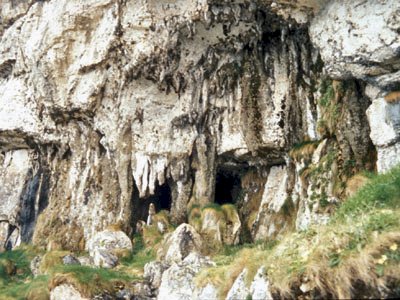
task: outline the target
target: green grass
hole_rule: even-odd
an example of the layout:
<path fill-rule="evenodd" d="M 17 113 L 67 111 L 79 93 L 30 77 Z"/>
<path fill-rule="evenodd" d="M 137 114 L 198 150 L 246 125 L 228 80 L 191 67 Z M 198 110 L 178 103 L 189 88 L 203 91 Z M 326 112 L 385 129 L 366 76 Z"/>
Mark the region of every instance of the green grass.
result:
<path fill-rule="evenodd" d="M 75 265 L 57 265 L 52 271 L 53 274 L 60 273 L 66 273 L 73 274 L 76 279 L 82 284 L 86 284 L 102 282 L 106 282 L 116 280 L 129 281 L 127 280 L 138 279 L 121 272 L 115 271 L 110 269 L 100 268 L 94 268 L 89 266 Z"/>
<path fill-rule="evenodd" d="M 376 209 L 386 209 L 384 208 L 396 209 L 400 208 L 400 166 L 398 166 L 385 174 L 375 175 L 369 175 L 370 182 L 355 195 L 343 203 L 336 213 L 332 221 L 336 221 L 337 220 L 342 221 L 347 218 L 351 218 L 357 216 L 361 216 Z"/>
<path fill-rule="evenodd" d="M 207 209 L 211 209 L 221 212 L 223 212 L 222 206 L 216 203 L 209 203 L 205 205 L 200 209 L 203 210 Z"/>
<path fill-rule="evenodd" d="M 12 251 L 7 251 L 0 254 L 0 291 L 1 299 L 26 299 L 28 295 L 32 298 L 37 299 L 48 299 L 48 293 L 47 286 L 48 276 L 40 276 L 33 278 L 29 266 L 31 261 L 39 252 L 31 246 L 23 245 Z"/>
<path fill-rule="evenodd" d="M 321 97 L 319 100 L 319 105 L 323 107 L 327 107 L 334 96 L 334 91 L 331 80 L 323 80 L 321 83 L 320 89 Z"/>
<path fill-rule="evenodd" d="M 43 275 L 35 278 L 30 277 L 23 281 L 18 282 L 14 282 L 5 286 L 0 287 L 0 299 L 10 299 L 24 300 L 28 298 L 31 299 L 49 299 L 49 292 L 47 287 L 48 283 L 49 276 Z"/>
<path fill-rule="evenodd" d="M 146 248 L 143 239 L 141 235 L 137 234 L 136 234 L 134 238 L 134 246 L 132 251 L 130 255 L 121 259 L 121 263 L 125 266 L 130 266 L 128 267 L 141 269 L 145 266 L 144 265 L 151 261 L 156 259 L 156 254 L 153 248 Z"/>

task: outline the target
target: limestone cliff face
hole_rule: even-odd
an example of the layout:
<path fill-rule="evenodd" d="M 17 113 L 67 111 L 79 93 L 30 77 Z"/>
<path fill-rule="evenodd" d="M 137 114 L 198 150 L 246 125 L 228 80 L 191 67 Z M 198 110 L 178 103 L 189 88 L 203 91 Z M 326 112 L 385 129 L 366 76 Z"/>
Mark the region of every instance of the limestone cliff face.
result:
<path fill-rule="evenodd" d="M 145 220 L 149 203 L 155 202 L 157 210 L 168 209 L 174 222 L 178 224 L 187 221 L 187 208 L 197 204 L 236 202 L 243 227 L 241 240 L 269 239 L 290 228 L 303 229 L 313 222 L 324 222 L 337 202 L 344 197 L 346 180 L 359 170 L 375 168 L 376 150 L 378 154 L 377 170 L 384 171 L 399 161 L 400 109 L 398 98 L 400 64 L 399 13 L 400 6 L 397 1 L 317 1 L 246 1 L 184 0 L 180 1 L 90 0 L 25 1 L 5 0 L 0 6 L 0 212 L 3 216 L 3 246 L 12 247 L 20 241 L 33 243 L 48 248 L 82 249 L 93 234 L 112 224 L 120 224 L 127 233 L 134 232 L 137 220 Z"/>

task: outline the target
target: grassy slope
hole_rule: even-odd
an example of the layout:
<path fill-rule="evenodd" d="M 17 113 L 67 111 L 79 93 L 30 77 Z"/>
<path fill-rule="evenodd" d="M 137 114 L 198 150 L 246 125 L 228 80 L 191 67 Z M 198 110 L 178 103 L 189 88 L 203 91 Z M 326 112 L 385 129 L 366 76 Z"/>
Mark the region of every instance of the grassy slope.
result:
<path fill-rule="evenodd" d="M 283 297 L 292 297 L 299 293 L 299 286 L 304 283 L 311 288 L 310 296 L 322 295 L 324 297 L 347 298 L 354 297 L 363 289 L 368 295 L 371 291 L 384 290 L 388 286 L 392 290 L 400 286 L 400 166 L 385 175 L 370 175 L 369 183 L 340 207 L 327 226 L 313 226 L 306 231 L 288 234 L 274 245 L 269 244 L 247 245 L 225 250 L 214 257 L 217 263 L 217 267 L 204 270 L 197 276 L 196 281 L 199 286 L 203 286 L 210 282 L 219 288 L 219 294 L 222 299 L 227 293 L 234 280 L 245 266 L 248 270 L 248 283 L 250 283 L 258 268 L 263 265 L 266 267 L 268 277 L 272 283 L 274 293 Z"/>
<path fill-rule="evenodd" d="M 145 249 L 143 242 L 140 236 L 136 236 L 135 239 L 134 249 L 130 255 L 121 259 L 121 263 L 116 269 L 112 270 L 75 265 L 63 265 L 61 259 L 67 252 L 55 251 L 46 253 L 41 265 L 41 271 L 47 274 L 35 277 L 33 277 L 29 268 L 30 261 L 40 252 L 31 247 L 23 246 L 16 250 L 5 252 L 0 254 L 0 300 L 17 299 L 33 299 L 38 300 L 45 299 L 49 299 L 49 288 L 64 283 L 72 284 L 76 288 L 85 296 L 90 297 L 105 291 L 111 292 L 115 289 L 141 278 L 143 271 L 143 266 L 148 262 L 155 259 L 155 253 L 150 249 Z"/>

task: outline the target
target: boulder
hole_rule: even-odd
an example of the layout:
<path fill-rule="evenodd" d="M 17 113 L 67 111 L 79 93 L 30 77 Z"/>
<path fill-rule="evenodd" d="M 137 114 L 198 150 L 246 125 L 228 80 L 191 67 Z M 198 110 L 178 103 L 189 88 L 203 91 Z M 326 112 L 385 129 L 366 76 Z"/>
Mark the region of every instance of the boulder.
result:
<path fill-rule="evenodd" d="M 233 284 L 227 295 L 226 300 L 247 299 L 250 294 L 250 291 L 246 284 L 247 269 L 243 269 L 243 270 L 236 279 Z"/>
<path fill-rule="evenodd" d="M 202 256 L 194 251 L 186 257 L 182 262 L 177 263 L 173 263 L 171 267 L 163 273 L 157 299 L 169 299 L 180 300 L 193 299 L 196 288 L 194 281 L 195 275 L 199 272 L 201 268 L 215 266 L 215 264 L 207 257 Z"/>
<path fill-rule="evenodd" d="M 143 281 L 141 282 L 135 282 L 132 289 L 133 291 L 133 299 L 144 300 L 149 300 L 154 299 L 154 295 L 152 291 L 152 288 L 149 282 Z"/>
<path fill-rule="evenodd" d="M 184 260 L 189 254 L 194 252 L 201 253 L 203 245 L 200 235 L 196 231 L 191 225 L 183 223 L 177 227 L 175 231 L 170 234 L 166 235 L 158 252 L 158 259 L 170 265 L 175 262 L 178 263 Z"/>
<path fill-rule="evenodd" d="M 206 207 L 201 210 L 199 218 L 200 218 L 200 233 L 202 237 L 213 244 L 208 244 L 208 247 L 217 248 L 222 245 L 236 245 L 239 241 L 239 237 L 241 230 L 241 222 L 236 207 L 231 204 L 226 204 L 219 207 Z M 198 218 L 191 218 L 190 221 L 193 222 L 193 226 L 197 226 Z"/>
<path fill-rule="evenodd" d="M 61 284 L 52 289 L 50 293 L 50 300 L 67 300 L 65 299 L 72 300 L 89 300 L 88 298 L 84 298 L 72 285 L 68 284 Z"/>
<path fill-rule="evenodd" d="M 153 261 L 148 263 L 144 266 L 144 278 L 149 281 L 154 288 L 159 288 L 161 281 L 162 275 L 165 270 L 168 269 L 169 266 L 161 262 L 157 261 Z"/>
<path fill-rule="evenodd" d="M 93 261 L 95 266 L 106 268 L 114 268 L 118 263 L 118 257 L 111 252 L 106 250 L 100 249 L 95 249 L 92 253 Z"/>
<path fill-rule="evenodd" d="M 194 296 L 194 299 L 202 300 L 203 299 L 211 300 L 215 300 L 219 299 L 218 294 L 217 288 L 213 285 L 209 283 L 204 287 L 196 289 Z"/>
<path fill-rule="evenodd" d="M 90 255 L 93 259 L 95 265 L 110 268 L 115 266 L 118 262 L 118 254 L 122 251 L 132 251 L 132 243 L 128 236 L 124 232 L 120 231 L 105 230 L 94 235 L 88 242 L 88 250 Z"/>
<path fill-rule="evenodd" d="M 92 266 L 94 265 L 93 258 L 89 256 L 81 256 L 77 257 L 78 260 L 82 266 Z"/>
<path fill-rule="evenodd" d="M 35 256 L 30 263 L 30 269 L 33 275 L 36 277 L 36 276 L 41 274 L 40 269 L 40 265 L 42 261 L 43 257 L 42 255 L 37 255 L 39 256 Z"/>
<path fill-rule="evenodd" d="M 64 256 L 62 260 L 63 260 L 63 264 L 66 265 L 79 265 L 81 264 L 79 260 L 77 258 L 72 255 L 67 255 L 65 256 Z"/>
<path fill-rule="evenodd" d="M 270 289 L 270 284 L 265 271 L 265 267 L 260 267 L 257 272 L 251 284 L 250 288 L 250 292 L 253 300 L 269 299 L 273 299 L 272 296 Z"/>

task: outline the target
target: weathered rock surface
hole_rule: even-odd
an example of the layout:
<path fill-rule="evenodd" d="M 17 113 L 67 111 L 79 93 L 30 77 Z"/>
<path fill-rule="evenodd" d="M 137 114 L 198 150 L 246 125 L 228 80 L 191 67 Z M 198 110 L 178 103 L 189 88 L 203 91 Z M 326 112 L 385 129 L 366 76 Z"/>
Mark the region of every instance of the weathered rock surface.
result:
<path fill-rule="evenodd" d="M 82 297 L 82 296 L 72 285 L 68 284 L 61 284 L 52 289 L 50 293 L 50 300 L 63 300 L 67 299 L 72 300 L 88 300 L 88 298 Z"/>
<path fill-rule="evenodd" d="M 75 256 L 71 255 L 68 255 L 64 256 L 62 260 L 64 265 L 80 265 L 81 263 Z"/>
<path fill-rule="evenodd" d="M 328 74 L 336 78 L 345 79 L 355 77 L 371 84 L 367 89 L 368 95 L 372 99 L 372 104 L 368 110 L 369 124 L 371 128 L 371 138 L 377 149 L 378 156 L 377 169 L 381 172 L 388 170 L 399 162 L 398 156 L 399 150 L 399 117 L 398 96 L 400 77 L 400 39 L 399 28 L 400 3 L 396 1 L 331 1 L 312 22 L 310 29 L 310 35 L 313 42 L 319 49 Z"/>
<path fill-rule="evenodd" d="M 195 291 L 196 287 L 194 281 L 195 275 L 199 272 L 201 268 L 205 267 L 209 267 L 215 265 L 209 258 L 201 256 L 197 253 L 192 253 L 179 263 L 173 263 L 171 267 L 163 273 L 160 287 L 159 288 L 157 299 L 167 299 L 167 298 L 179 300 L 190 299 L 196 294 Z"/>
<path fill-rule="evenodd" d="M 175 231 L 165 236 L 163 241 L 158 252 L 158 259 L 161 260 L 167 264 L 178 263 L 182 261 L 189 255 L 193 253 L 197 253 L 200 254 L 203 250 L 203 242 L 200 236 L 193 227 L 188 224 L 184 223 L 177 227 Z"/>
<path fill-rule="evenodd" d="M 261 299 L 269 300 L 273 299 L 272 294 L 270 290 L 270 284 L 268 279 L 266 276 L 265 268 L 261 267 L 257 272 L 251 284 L 250 289 L 250 294 L 252 295 L 252 299 L 257 300 L 263 300 Z"/>
<path fill-rule="evenodd" d="M 192 298 L 200 300 L 203 299 L 217 300 L 218 298 L 218 292 L 216 287 L 211 284 L 207 284 L 205 287 L 201 288 L 196 288 L 195 290 L 194 297 Z"/>
<path fill-rule="evenodd" d="M 93 259 L 95 265 L 104 267 L 111 268 L 117 265 L 118 261 L 118 254 L 122 251 L 132 251 L 132 243 L 128 236 L 122 231 L 116 231 L 106 230 L 96 234 L 93 238 L 88 241 L 88 250 L 90 255 Z"/>
<path fill-rule="evenodd" d="M 157 261 L 153 261 L 148 263 L 144 266 L 144 278 L 149 281 L 154 288 L 159 288 L 161 281 L 163 272 L 169 268 L 169 266 L 162 262 Z"/>
<path fill-rule="evenodd" d="M 178 223 L 184 222 L 188 200 L 202 204 L 213 202 L 217 168 L 228 163 L 238 172 L 243 166 L 257 168 L 285 162 L 285 149 L 305 137 L 316 138 L 315 125 L 317 114 L 312 85 L 321 72 L 316 54 L 307 34 L 306 22 L 317 9 L 319 1 L 304 1 L 292 7 L 284 1 L 276 3 L 225 3 L 201 1 L 183 1 L 173 4 L 131 1 L 121 3 L 108 0 L 84 2 L 64 1 L 29 1 L 30 5 L 2 2 L 3 11 L 16 10 L 1 17 L 8 21 L 1 34 L 0 59 L 0 121 L 0 141 L 7 168 L 1 177 L 9 205 L 22 208 L 20 198 L 24 198 L 28 212 L 14 216 L 15 222 L 23 224 L 22 237 L 43 247 L 82 250 L 91 237 L 111 224 L 121 223 L 127 232 L 132 231 L 137 221 L 146 219 L 147 203 L 167 190 L 172 219 Z M 21 156 L 20 168 L 8 167 L 11 156 Z M 155 208 L 163 208 L 158 199 Z M 5 104 L 13 102 L 12 109 Z"/>
<path fill-rule="evenodd" d="M 399 80 L 400 73 L 395 74 L 400 68 L 399 49 L 400 51 L 399 20 L 400 4 L 396 1 L 377 1 L 373 0 L 363 1 L 356 1 L 346 0 L 344 1 L 330 1 L 313 21 L 310 27 L 310 34 L 313 41 L 320 49 L 322 58 L 325 64 L 325 68 L 329 74 L 337 78 L 347 79 L 353 77 L 377 83 L 383 88 L 387 87 L 387 84 L 379 80 L 380 76 L 391 74 L 393 81 Z"/>
<path fill-rule="evenodd" d="M 235 280 L 232 286 L 227 295 L 226 300 L 245 299 L 250 295 L 250 291 L 246 284 L 247 269 L 244 269 Z"/>
<path fill-rule="evenodd" d="M 41 274 L 40 270 L 40 266 L 43 258 L 43 256 L 39 255 L 37 256 L 35 256 L 30 263 L 30 267 L 31 273 L 35 276 L 39 275 Z"/>

